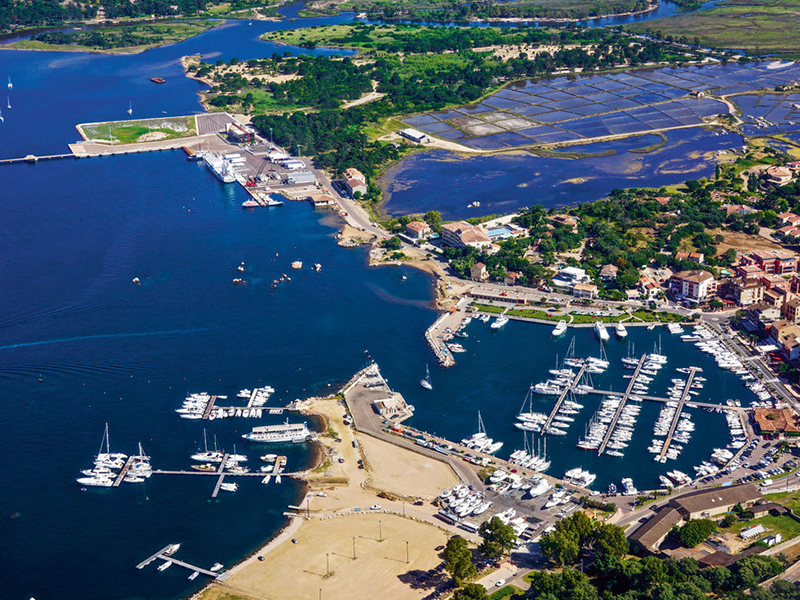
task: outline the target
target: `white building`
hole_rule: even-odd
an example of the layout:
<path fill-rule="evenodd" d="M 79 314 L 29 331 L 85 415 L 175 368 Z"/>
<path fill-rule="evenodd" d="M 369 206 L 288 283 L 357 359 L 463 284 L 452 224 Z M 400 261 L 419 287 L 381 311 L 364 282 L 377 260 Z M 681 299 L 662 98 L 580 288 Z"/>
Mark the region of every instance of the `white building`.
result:
<path fill-rule="evenodd" d="M 571 288 L 580 283 L 585 283 L 589 281 L 589 277 L 587 275 L 585 270 L 575 267 L 566 267 L 560 271 L 552 281 L 554 285 L 561 287 L 566 287 Z"/>

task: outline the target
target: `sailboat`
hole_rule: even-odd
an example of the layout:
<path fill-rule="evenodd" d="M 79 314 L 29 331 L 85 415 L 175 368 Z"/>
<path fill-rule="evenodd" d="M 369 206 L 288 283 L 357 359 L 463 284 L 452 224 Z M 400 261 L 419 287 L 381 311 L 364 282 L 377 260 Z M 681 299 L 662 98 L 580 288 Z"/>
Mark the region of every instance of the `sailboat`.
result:
<path fill-rule="evenodd" d="M 131 115 L 132 115 L 132 104 L 129 100 L 129 107 L 127 111 L 128 114 Z"/>
<path fill-rule="evenodd" d="M 424 379 L 420 380 L 420 384 L 423 388 L 428 390 L 432 390 L 431 378 L 428 365 L 426 365 L 426 375 Z"/>
<path fill-rule="evenodd" d="M 191 455 L 192 460 L 217 463 L 221 462 L 224 456 L 223 452 L 217 450 L 215 437 L 215 447 L 214 451 L 209 451 L 207 444 L 207 434 L 204 428 L 204 451 L 202 452 Z"/>

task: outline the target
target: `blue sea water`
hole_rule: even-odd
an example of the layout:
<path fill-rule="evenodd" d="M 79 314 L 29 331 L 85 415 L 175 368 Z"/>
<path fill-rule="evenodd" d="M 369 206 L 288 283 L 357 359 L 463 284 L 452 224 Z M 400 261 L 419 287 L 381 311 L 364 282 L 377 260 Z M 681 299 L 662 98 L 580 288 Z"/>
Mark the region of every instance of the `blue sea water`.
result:
<path fill-rule="evenodd" d="M 393 267 L 369 269 L 364 249 L 345 250 L 334 245 L 337 220 L 300 202 L 262 211 L 242 211 L 243 189 L 222 185 L 200 165 L 187 162 L 179 150 L 160 153 L 3 166 L 0 193 L 0 384 L 3 395 L 0 477 L 4 482 L 0 503 L 0 563 L 8 574 L 2 595 L 7 598 L 166 599 L 181 597 L 200 587 L 202 579 L 187 583 L 183 569 L 135 571 L 134 565 L 171 541 L 183 542 L 180 557 L 205 567 L 218 560 L 228 566 L 252 552 L 281 526 L 283 509 L 297 500 L 301 488 L 292 481 L 262 487 L 257 479 L 243 481 L 240 492 L 211 501 L 212 479 L 202 477 L 153 476 L 145 485 L 83 491 L 73 481 L 97 451 L 105 422 L 110 425 L 112 449 L 131 453 L 141 441 L 157 468 L 185 469 L 202 439 L 202 423 L 179 420 L 173 411 L 188 392 L 205 391 L 233 396 L 240 388 L 269 383 L 277 389 L 272 406 L 327 390 L 364 365 L 366 349 L 378 361 L 393 386 L 418 407 L 412 424 L 457 438 L 472 432 L 480 408 L 491 434 L 506 441 L 509 452 L 520 437 L 510 424 L 529 383 L 543 378 L 565 342 L 542 343 L 550 332 L 540 326 L 512 322 L 495 336 L 474 325 L 458 365 L 449 371 L 434 370 L 434 393 L 426 395 L 416 384 L 431 357 L 421 334 L 434 318 L 431 279 L 422 273 Z M 0 52 L 0 82 L 12 75 L 12 106 L 0 128 L 0 156 L 59 153 L 75 138 L 74 123 L 124 118 L 129 98 L 138 117 L 198 111 L 196 82 L 183 79 L 177 58 L 194 52 L 246 59 L 275 50 L 257 41 L 257 33 L 271 28 L 337 21 L 333 18 L 293 23 L 233 23 L 182 44 L 129 57 L 36 52 Z M 576 421 L 552 470 L 555 474 L 579 461 L 599 473 L 598 483 L 630 475 L 644 488 L 653 468 L 566 452 L 582 424 Z M 252 423 L 215 421 L 206 425 L 220 445 L 230 450 Z M 302 469 L 309 459 L 306 448 L 288 447 L 289 470 Z M 718 399 L 741 392 L 736 381 L 722 374 Z M 293 260 L 322 264 L 322 272 L 289 270 Z M 247 264 L 246 286 L 231 285 L 241 261 Z M 631 334 L 643 348 L 655 341 L 655 334 L 639 331 Z M 703 361 L 704 357 L 671 347 L 664 349 L 687 357 L 674 360 Z M 696 459 L 706 456 L 712 437 L 697 441 Z M 578 332 L 579 348 L 593 348 L 589 332 Z M 284 272 L 293 279 L 273 290 L 269 283 Z M 721 417 L 708 414 L 709 422 L 725 438 Z M 236 445 L 257 463 L 258 450 Z M 169 81 L 161 87 L 148 82 L 156 74 Z M 640 440 L 649 438 L 644 410 Z M 607 385 L 621 386 L 611 373 Z M 611 344 L 610 355 L 624 351 Z"/>

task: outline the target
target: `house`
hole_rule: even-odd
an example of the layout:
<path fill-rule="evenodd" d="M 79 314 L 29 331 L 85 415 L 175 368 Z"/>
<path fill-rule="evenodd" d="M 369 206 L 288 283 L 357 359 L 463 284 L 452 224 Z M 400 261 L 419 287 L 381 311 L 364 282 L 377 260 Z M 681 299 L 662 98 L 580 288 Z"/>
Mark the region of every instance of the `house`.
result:
<path fill-rule="evenodd" d="M 787 360 L 796 360 L 800 355 L 800 326 L 784 319 L 773 324 L 770 333 L 770 338 L 781 348 L 781 352 Z"/>
<path fill-rule="evenodd" d="M 422 221 L 412 221 L 405 226 L 405 232 L 408 237 L 415 240 L 423 240 L 428 238 L 431 234 L 431 229 L 429 225 Z"/>
<path fill-rule="evenodd" d="M 760 281 L 751 279 L 737 278 L 730 281 L 728 285 L 728 294 L 736 301 L 737 305 L 744 307 L 763 302 L 764 297 L 765 287 Z"/>
<path fill-rule="evenodd" d="M 707 518 L 728 512 L 738 504 L 747 509 L 763 497 L 755 485 L 749 484 L 735 486 L 714 488 L 697 491 L 672 499 L 668 505 L 676 510 L 684 520 Z"/>
<path fill-rule="evenodd" d="M 697 302 L 703 302 L 711 298 L 717 292 L 717 283 L 712 274 L 706 271 L 694 270 L 692 271 L 683 271 L 673 274 L 670 280 L 670 287 L 673 292 L 681 297 L 693 300 Z"/>
<path fill-rule="evenodd" d="M 796 434 L 800 433 L 800 417 L 790 408 L 777 409 L 771 408 L 755 408 L 753 418 L 754 421 L 760 434 Z"/>
<path fill-rule="evenodd" d="M 671 197 L 670 197 L 658 196 L 660 197 L 655 197 L 654 200 L 659 203 L 662 207 L 666 207 L 665 206 L 670 203 Z"/>
<path fill-rule="evenodd" d="M 792 225 L 787 225 L 777 230 L 777 232 L 784 236 L 788 236 L 797 237 L 800 233 L 800 229 Z"/>
<path fill-rule="evenodd" d="M 661 291 L 660 285 L 651 277 L 644 276 L 638 279 L 638 286 L 641 293 L 646 299 L 651 300 L 656 299 Z"/>
<path fill-rule="evenodd" d="M 579 298 L 596 298 L 598 289 L 596 285 L 592 284 L 584 283 L 578 283 L 573 286 L 572 291 L 572 296 Z"/>
<path fill-rule="evenodd" d="M 759 277 L 759 281 L 768 289 L 778 289 L 787 290 L 790 282 L 779 275 L 772 273 L 765 273 Z"/>
<path fill-rule="evenodd" d="M 800 221 L 800 216 L 790 212 L 787 212 L 776 215 L 782 225 L 797 225 Z"/>
<path fill-rule="evenodd" d="M 617 266 L 611 264 L 607 264 L 602 267 L 599 273 L 599 276 L 602 282 L 607 283 L 613 282 L 616 278 L 619 270 Z"/>
<path fill-rule="evenodd" d="M 689 252 L 675 252 L 674 258 L 679 261 L 688 260 L 700 264 L 704 264 L 704 254 L 697 252 L 687 253 Z"/>
<path fill-rule="evenodd" d="M 367 193 L 366 177 L 357 169 L 353 168 L 347 168 L 343 174 L 343 184 L 354 198 L 357 192 L 359 195 L 363 195 Z"/>
<path fill-rule="evenodd" d="M 680 513 L 673 507 L 665 506 L 665 507 L 636 529 L 629 537 L 629 542 L 633 545 L 638 546 L 648 552 L 656 552 L 664 541 L 672 529 L 682 523 L 683 519 Z"/>
<path fill-rule="evenodd" d="M 750 253 L 742 258 L 743 264 L 754 264 L 766 273 L 786 274 L 790 274 L 797 271 L 797 257 L 793 252 L 782 250 L 760 250 Z"/>
<path fill-rule="evenodd" d="M 796 294 L 800 292 L 800 273 L 794 273 L 789 283 L 789 291 Z"/>
<path fill-rule="evenodd" d="M 793 177 L 792 171 L 786 167 L 778 166 L 770 166 L 766 171 L 767 182 L 774 185 L 781 186 L 785 185 L 791 182 Z"/>
<path fill-rule="evenodd" d="M 720 207 L 720 209 L 726 212 L 726 218 L 731 216 L 733 214 L 743 215 L 753 214 L 757 212 L 757 210 L 749 206 L 745 205 L 735 205 L 725 204 Z"/>
<path fill-rule="evenodd" d="M 787 299 L 787 293 L 785 290 L 778 288 L 770 290 L 766 290 L 764 293 L 764 298 L 763 302 L 779 309 L 781 308 Z"/>
<path fill-rule="evenodd" d="M 737 275 L 745 279 L 757 279 L 765 273 L 758 267 L 754 265 L 750 264 L 751 265 L 740 265 L 735 267 L 734 270 Z"/>
<path fill-rule="evenodd" d="M 488 279 L 489 275 L 488 271 L 485 264 L 481 262 L 477 262 L 470 267 L 470 278 L 475 281 L 484 281 Z"/>
<path fill-rule="evenodd" d="M 308 199 L 312 204 L 315 208 L 322 207 L 327 207 L 335 205 L 335 199 L 328 195 L 318 195 L 316 196 L 309 196 Z"/>
<path fill-rule="evenodd" d="M 756 304 L 749 307 L 746 311 L 746 318 L 744 322 L 745 327 L 751 331 L 755 331 L 766 332 L 772 325 L 775 321 L 780 319 L 780 309 L 776 307 L 765 304 Z"/>
<path fill-rule="evenodd" d="M 567 214 L 556 214 L 549 217 L 549 220 L 554 223 L 569 227 L 571 228 L 573 232 L 577 232 L 578 218 L 572 216 Z"/>
<path fill-rule="evenodd" d="M 585 270 L 575 267 L 566 267 L 559 271 L 552 281 L 555 286 L 572 288 L 575 284 L 588 282 L 589 280 Z"/>
<path fill-rule="evenodd" d="M 424 133 L 415 129 L 411 128 L 406 128 L 398 132 L 401 136 L 414 142 L 420 144 L 424 143 L 428 140 L 428 136 Z"/>
<path fill-rule="evenodd" d="M 407 407 L 406 403 L 398 398 L 387 398 L 389 399 L 374 400 L 372 403 L 374 410 L 383 417 L 391 417 L 405 412 Z"/>
<path fill-rule="evenodd" d="M 508 271 L 504 278 L 504 283 L 508 285 L 516 285 L 520 277 L 522 277 L 522 273 L 513 271 Z"/>
<path fill-rule="evenodd" d="M 446 245 L 451 247 L 462 248 L 468 246 L 479 248 L 485 248 L 491 246 L 491 241 L 487 233 L 483 228 L 471 225 L 463 221 L 442 224 L 442 242 Z"/>

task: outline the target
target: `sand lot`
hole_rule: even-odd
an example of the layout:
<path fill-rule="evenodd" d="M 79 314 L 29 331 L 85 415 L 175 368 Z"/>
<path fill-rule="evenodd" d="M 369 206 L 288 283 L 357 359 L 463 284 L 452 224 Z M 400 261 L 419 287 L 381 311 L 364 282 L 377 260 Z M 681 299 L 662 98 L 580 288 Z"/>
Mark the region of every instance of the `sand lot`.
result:
<path fill-rule="evenodd" d="M 460 482 L 448 464 L 424 457 L 411 451 L 403 451 L 387 442 L 365 435 L 359 435 L 358 438 L 366 457 L 371 477 L 369 487 L 399 495 L 413 494 L 431 501 L 443 491 Z"/>
<path fill-rule="evenodd" d="M 233 575 L 223 585 L 214 585 L 201 595 L 202 600 L 232 599 L 237 597 L 270 600 L 306 600 L 319 598 L 321 588 L 323 600 L 371 600 L 382 597 L 398 600 L 420 598 L 431 591 L 424 588 L 412 588 L 409 584 L 414 575 L 408 576 L 408 572 L 432 569 L 441 561 L 434 548 L 446 543 L 446 534 L 438 528 L 393 515 L 378 513 L 367 513 L 304 522 L 296 534 L 297 544 L 281 544 L 268 554 L 263 562 L 253 562 Z M 355 536 L 356 559 L 353 559 L 353 540 Z M 330 576 L 326 576 L 328 559 L 330 566 Z M 406 561 L 406 540 L 408 544 L 408 565 Z M 380 542 L 379 526 L 383 538 Z"/>

